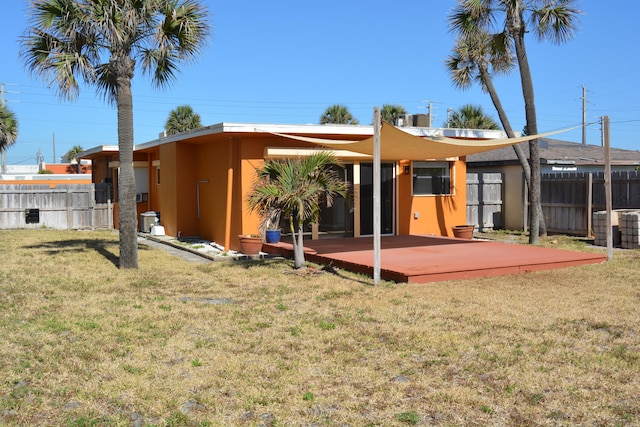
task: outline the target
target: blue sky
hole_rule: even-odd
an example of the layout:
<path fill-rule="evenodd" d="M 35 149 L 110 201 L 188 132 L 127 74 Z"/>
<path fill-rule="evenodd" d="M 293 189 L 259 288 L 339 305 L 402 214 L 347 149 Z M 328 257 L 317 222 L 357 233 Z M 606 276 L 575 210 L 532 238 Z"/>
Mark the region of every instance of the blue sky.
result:
<path fill-rule="evenodd" d="M 489 97 L 477 88 L 462 92 L 453 87 L 443 64 L 455 40 L 448 31 L 445 19 L 455 0 L 427 0 L 394 4 L 377 0 L 305 2 L 286 0 L 267 2 L 251 0 L 220 1 L 204 0 L 210 12 L 213 35 L 198 62 L 184 65 L 177 81 L 167 90 L 153 89 L 148 78 L 138 73 L 133 80 L 135 143 L 142 143 L 157 138 L 170 111 L 178 105 L 190 104 L 207 125 L 224 122 L 315 124 L 328 105 L 344 103 L 362 124 L 371 124 L 374 105 L 400 104 L 413 114 L 424 113 L 432 102 L 434 127 L 444 125 L 449 107 L 455 109 L 467 103 L 481 105 L 487 113 L 498 119 Z M 613 8 L 609 2 L 582 0 L 577 6 L 584 12 L 576 39 L 558 47 L 529 38 L 527 47 L 535 85 L 539 132 L 580 125 L 582 118 L 582 84 L 587 88 L 587 122 L 598 122 L 601 116 L 610 115 L 612 147 L 640 150 L 640 60 L 637 31 L 640 1 L 625 1 Z M 5 84 L 7 106 L 16 113 L 20 126 L 19 140 L 7 151 L 8 164 L 35 164 L 38 150 L 49 164 L 58 158 L 76 144 L 86 149 L 100 145 L 117 145 L 116 108 L 105 103 L 90 87 L 84 87 L 76 103 L 61 101 L 45 83 L 30 76 L 20 61 L 18 39 L 27 26 L 27 0 L 5 0 L 0 18 L 0 82 Z M 496 78 L 496 84 L 514 129 L 522 129 L 525 119 L 518 74 Z M 599 123 L 588 126 L 587 143 L 599 145 L 601 138 Z M 559 139 L 581 142 L 581 128 L 558 135 Z"/>

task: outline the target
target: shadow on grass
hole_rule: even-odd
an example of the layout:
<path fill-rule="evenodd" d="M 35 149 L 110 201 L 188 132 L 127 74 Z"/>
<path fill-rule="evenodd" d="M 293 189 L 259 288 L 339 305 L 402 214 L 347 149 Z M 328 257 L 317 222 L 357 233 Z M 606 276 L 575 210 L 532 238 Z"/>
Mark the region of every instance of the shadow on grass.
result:
<path fill-rule="evenodd" d="M 66 252 L 87 251 L 96 251 L 117 267 L 119 267 L 119 256 L 117 255 L 119 246 L 118 241 L 108 240 L 101 240 L 93 239 L 89 240 L 79 239 L 63 240 L 45 241 L 41 242 L 37 245 L 25 246 L 29 249 L 35 249 L 44 251 L 48 255 L 58 255 Z"/>
<path fill-rule="evenodd" d="M 353 273 L 345 274 L 348 270 L 339 268 L 331 264 L 326 265 L 311 263 L 307 260 L 307 267 L 300 269 L 293 268 L 293 260 L 285 258 L 268 258 L 266 259 L 253 259 L 233 261 L 231 265 L 236 265 L 246 270 L 260 266 L 273 268 L 281 266 L 287 269 L 281 274 L 294 275 L 307 278 L 322 274 L 331 274 L 341 279 L 350 281 L 369 286 L 372 285 L 372 280 L 366 280 L 366 278 L 352 277 L 358 273 Z"/>

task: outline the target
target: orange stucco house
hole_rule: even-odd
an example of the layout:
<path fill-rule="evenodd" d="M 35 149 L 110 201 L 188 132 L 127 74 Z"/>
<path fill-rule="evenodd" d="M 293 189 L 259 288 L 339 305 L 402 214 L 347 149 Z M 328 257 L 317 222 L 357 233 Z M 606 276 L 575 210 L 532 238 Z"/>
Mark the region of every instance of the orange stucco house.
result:
<path fill-rule="evenodd" d="M 307 227 L 312 239 L 328 235 L 356 237 L 373 234 L 372 194 L 373 164 L 371 155 L 351 149 L 351 145 L 342 143 L 371 140 L 374 126 L 320 125 L 286 125 L 221 123 L 193 131 L 164 137 L 135 146 L 134 159 L 139 220 L 142 212 L 157 211 L 167 236 L 197 236 L 223 244 L 228 249 L 239 249 L 238 235 L 258 232 L 259 217 L 248 210 L 246 198 L 255 177 L 255 167 L 261 165 L 265 158 L 302 156 L 314 150 L 321 150 L 339 140 L 340 145 L 332 148 L 343 163 L 342 175 L 353 185 L 354 203 L 339 203 L 324 209 L 320 223 Z M 381 160 L 382 234 L 394 235 L 427 234 L 452 236 L 452 226 L 466 223 L 466 168 L 464 156 L 454 157 L 438 155 L 434 158 L 418 158 L 421 154 L 404 157 L 400 140 L 405 136 L 437 136 L 479 141 L 504 137 L 500 132 L 451 129 L 408 128 L 400 130 L 384 123 L 395 132 L 382 140 L 386 147 L 398 147 L 396 151 L 383 150 Z M 80 157 L 92 160 L 93 183 L 117 182 L 119 162 L 117 146 L 102 146 L 85 151 Z M 117 201 L 117 188 L 112 199 Z"/>

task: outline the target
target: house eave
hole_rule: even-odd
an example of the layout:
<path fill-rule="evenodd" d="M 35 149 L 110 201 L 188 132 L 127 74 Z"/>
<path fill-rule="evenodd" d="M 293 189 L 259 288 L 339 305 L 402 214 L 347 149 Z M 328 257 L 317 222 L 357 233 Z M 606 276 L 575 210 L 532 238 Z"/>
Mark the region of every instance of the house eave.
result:
<path fill-rule="evenodd" d="M 207 136 L 222 134 L 267 134 L 272 133 L 281 134 L 326 136 L 333 135 L 339 135 L 345 137 L 366 138 L 373 135 L 373 125 L 307 124 L 275 124 L 253 123 L 222 122 L 213 125 L 207 126 L 191 131 L 165 136 L 160 136 L 156 139 L 135 145 L 134 151 L 146 151 L 164 144 L 192 140 Z M 402 127 L 402 130 L 414 136 L 431 137 L 445 136 L 450 138 L 471 139 L 497 139 L 506 137 L 504 132 L 492 130 L 482 130 L 447 128 Z M 118 146 L 100 146 L 82 152 L 82 158 L 90 159 L 98 154 L 111 151 L 118 152 Z"/>

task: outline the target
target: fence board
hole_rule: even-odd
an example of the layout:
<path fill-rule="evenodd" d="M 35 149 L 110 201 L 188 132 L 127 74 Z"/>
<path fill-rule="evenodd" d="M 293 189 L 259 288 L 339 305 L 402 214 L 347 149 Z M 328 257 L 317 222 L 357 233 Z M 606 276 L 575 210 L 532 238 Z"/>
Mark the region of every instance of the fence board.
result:
<path fill-rule="evenodd" d="M 502 199 L 503 189 L 503 178 L 502 173 L 483 173 L 469 172 L 466 177 L 467 181 L 467 223 L 476 225 L 479 231 L 484 231 L 503 227 L 502 215 L 503 203 Z"/>
<path fill-rule="evenodd" d="M 542 174 L 541 181 L 541 202 L 548 232 L 583 235 L 590 234 L 592 230 L 588 230 L 590 214 L 595 211 L 604 210 L 606 206 L 604 179 L 604 173 L 592 173 L 593 180 L 589 189 L 589 173 L 583 172 L 559 173 Z M 640 172 L 621 171 L 612 173 L 611 177 L 612 191 L 612 203 L 613 209 L 640 209 Z M 589 198 L 590 193 L 591 189 L 591 205 Z"/>
<path fill-rule="evenodd" d="M 2 184 L 0 188 L 0 229 L 47 227 L 57 229 L 82 229 L 111 228 L 113 222 L 111 217 L 112 211 L 109 205 L 95 203 L 95 192 L 93 184 L 58 184 L 53 188 L 46 184 Z M 28 209 L 39 209 L 39 221 L 35 223 L 26 223 L 26 213 Z"/>

